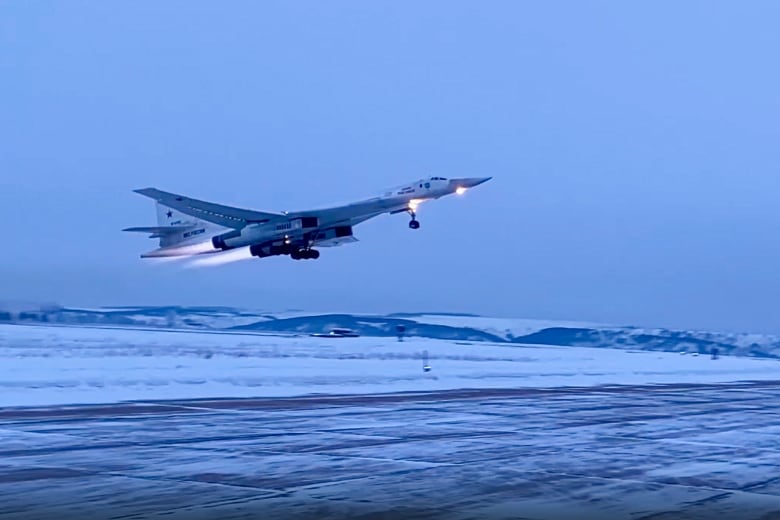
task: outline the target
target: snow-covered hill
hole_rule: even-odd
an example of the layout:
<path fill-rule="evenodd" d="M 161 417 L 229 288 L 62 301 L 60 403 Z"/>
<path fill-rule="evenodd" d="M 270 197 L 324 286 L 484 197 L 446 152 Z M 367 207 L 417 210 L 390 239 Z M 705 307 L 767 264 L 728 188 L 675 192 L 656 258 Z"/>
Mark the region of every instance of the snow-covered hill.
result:
<path fill-rule="evenodd" d="M 464 342 L 486 342 L 595 347 L 711 354 L 715 348 L 719 354 L 758 357 L 780 357 L 780 337 L 766 335 L 642 328 L 575 322 L 496 318 L 469 315 L 426 313 L 421 314 L 403 313 L 386 315 L 338 314 L 311 314 L 300 311 L 266 312 L 245 310 L 226 307 L 186 307 L 176 306 L 154 307 L 73 308 L 49 306 L 24 310 L 0 310 L 0 322 L 150 328 L 163 328 L 295 334 L 321 333 L 337 327 L 352 328 L 364 336 L 395 337 L 398 325 L 404 327 L 406 336 L 440 339 Z"/>

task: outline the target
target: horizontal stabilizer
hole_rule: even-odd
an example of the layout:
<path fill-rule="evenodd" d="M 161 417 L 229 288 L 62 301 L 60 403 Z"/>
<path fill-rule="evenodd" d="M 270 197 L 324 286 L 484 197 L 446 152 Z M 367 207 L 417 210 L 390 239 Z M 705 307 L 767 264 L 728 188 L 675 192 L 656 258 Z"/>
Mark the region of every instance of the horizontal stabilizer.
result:
<path fill-rule="evenodd" d="M 173 234 L 180 233 L 193 228 L 194 226 L 166 226 L 162 227 L 158 226 L 154 227 L 136 227 L 126 228 L 121 231 L 147 233 L 151 234 L 151 238 L 158 238 Z"/>
<path fill-rule="evenodd" d="M 141 255 L 141 258 L 156 258 L 179 257 L 188 257 L 221 253 L 222 251 L 213 248 L 210 243 L 200 243 L 196 244 L 193 244 L 181 246 L 165 247 L 159 248 L 155 250 L 147 252 Z"/>

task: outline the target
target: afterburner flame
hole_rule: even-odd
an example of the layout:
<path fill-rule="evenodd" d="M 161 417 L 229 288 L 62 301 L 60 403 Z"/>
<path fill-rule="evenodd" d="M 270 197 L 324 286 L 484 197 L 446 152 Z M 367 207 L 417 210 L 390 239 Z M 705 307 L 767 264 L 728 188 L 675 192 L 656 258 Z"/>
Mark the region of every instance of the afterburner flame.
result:
<path fill-rule="evenodd" d="M 223 265 L 230 263 L 253 258 L 249 251 L 249 247 L 244 247 L 220 253 L 216 253 L 192 259 L 186 266 L 187 268 L 200 267 L 207 267 Z"/>
<path fill-rule="evenodd" d="M 153 264 L 161 264 L 181 262 L 190 258 L 190 256 L 172 256 L 168 257 L 150 257 L 145 260 Z"/>

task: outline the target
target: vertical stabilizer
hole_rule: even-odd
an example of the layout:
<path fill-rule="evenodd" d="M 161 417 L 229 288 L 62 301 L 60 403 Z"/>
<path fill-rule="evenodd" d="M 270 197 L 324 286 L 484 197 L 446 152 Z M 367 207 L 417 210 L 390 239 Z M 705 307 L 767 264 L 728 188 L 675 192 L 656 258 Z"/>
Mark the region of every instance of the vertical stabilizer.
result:
<path fill-rule="evenodd" d="M 157 222 L 160 229 L 171 229 L 171 232 L 159 232 L 159 244 L 161 248 L 176 247 L 201 242 L 213 233 L 216 226 L 208 222 L 186 214 L 176 210 L 156 201 Z"/>
<path fill-rule="evenodd" d="M 173 209 L 156 201 L 157 223 L 159 227 L 190 225 L 196 225 L 202 222 L 194 217 L 185 214 Z"/>

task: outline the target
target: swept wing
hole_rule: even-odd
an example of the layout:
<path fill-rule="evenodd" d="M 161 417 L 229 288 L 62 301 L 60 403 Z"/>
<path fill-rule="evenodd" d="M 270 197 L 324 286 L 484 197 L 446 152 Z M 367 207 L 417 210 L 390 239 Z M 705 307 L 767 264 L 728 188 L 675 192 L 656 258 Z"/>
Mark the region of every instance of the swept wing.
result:
<path fill-rule="evenodd" d="M 335 207 L 321 209 L 303 212 L 292 212 L 285 216 L 288 218 L 315 217 L 319 220 L 319 228 L 337 225 L 356 225 L 364 221 L 385 213 L 390 213 L 398 211 L 405 211 L 408 206 L 408 202 L 401 202 L 378 198 L 375 198 L 367 200 Z"/>
<path fill-rule="evenodd" d="M 133 190 L 140 194 L 151 198 L 164 205 L 190 216 L 225 227 L 236 229 L 240 229 L 249 224 L 265 223 L 274 220 L 288 218 L 283 214 L 250 210 L 212 203 L 152 188 Z"/>

